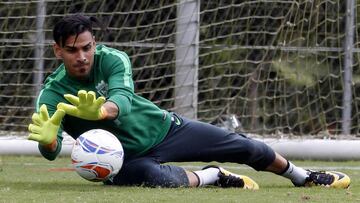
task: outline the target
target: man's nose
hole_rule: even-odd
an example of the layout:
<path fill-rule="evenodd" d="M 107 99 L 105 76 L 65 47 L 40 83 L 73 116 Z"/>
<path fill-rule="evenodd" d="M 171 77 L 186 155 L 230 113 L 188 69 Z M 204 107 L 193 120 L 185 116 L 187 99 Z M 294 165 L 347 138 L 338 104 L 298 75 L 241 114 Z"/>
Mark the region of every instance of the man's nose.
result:
<path fill-rule="evenodd" d="M 87 60 L 85 56 L 85 53 L 81 51 L 79 52 L 78 61 L 82 62 L 86 62 Z"/>

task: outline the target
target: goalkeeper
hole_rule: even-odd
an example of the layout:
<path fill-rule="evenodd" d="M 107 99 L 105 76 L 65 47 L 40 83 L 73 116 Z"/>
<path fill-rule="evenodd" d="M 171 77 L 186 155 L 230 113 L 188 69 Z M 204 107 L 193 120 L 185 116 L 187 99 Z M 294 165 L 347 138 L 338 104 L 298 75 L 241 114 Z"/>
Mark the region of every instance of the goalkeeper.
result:
<path fill-rule="evenodd" d="M 232 173 L 216 165 L 210 165 L 196 171 L 188 171 L 181 167 L 165 164 L 169 162 L 230 162 L 247 165 L 259 171 L 268 171 L 289 179 L 296 186 L 305 186 L 320 185 L 338 188 L 347 188 L 350 183 L 349 177 L 343 173 L 326 171 L 322 172 L 306 170 L 296 166 L 275 152 L 268 146 L 261 142 L 249 138 L 244 135 L 232 133 L 206 123 L 190 120 L 174 113 L 161 109 L 146 99 L 134 93 L 131 64 L 130 60 L 124 52 L 102 45 L 97 45 L 93 33 L 92 26 L 100 22 L 95 18 L 77 14 L 65 17 L 56 24 L 53 30 L 54 43 L 53 48 L 56 57 L 64 61 L 46 80 L 37 101 L 36 113 L 32 115 L 32 122 L 29 126 L 30 133 L 28 138 L 37 142 L 41 153 L 47 160 L 54 160 L 61 150 L 62 132 L 66 132 L 75 139 L 82 133 L 91 129 L 101 128 L 115 134 L 122 144 L 125 152 L 124 163 L 119 173 L 104 184 L 119 185 L 141 185 L 153 187 L 192 187 L 208 185 L 214 185 L 224 187 L 237 187 L 247 189 L 259 189 L 258 184 L 249 177 Z"/>

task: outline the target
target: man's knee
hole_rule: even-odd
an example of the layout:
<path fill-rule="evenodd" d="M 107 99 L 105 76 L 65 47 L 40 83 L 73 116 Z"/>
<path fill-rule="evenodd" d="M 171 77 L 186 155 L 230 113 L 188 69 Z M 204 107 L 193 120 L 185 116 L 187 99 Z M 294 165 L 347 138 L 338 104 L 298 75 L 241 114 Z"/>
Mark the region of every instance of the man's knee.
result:
<path fill-rule="evenodd" d="M 250 139 L 249 138 L 247 146 L 248 152 L 247 152 L 249 156 L 248 157 L 247 164 L 252 167 L 256 170 L 263 170 L 267 167 L 274 161 L 275 157 L 275 153 L 271 147 L 262 142 Z"/>
<path fill-rule="evenodd" d="M 123 167 L 113 180 L 113 184 L 118 185 L 131 185 L 153 187 L 173 187 L 188 186 L 188 180 L 185 172 L 182 168 L 175 166 L 166 165 L 162 165 L 154 160 L 148 159 L 142 159 L 138 160 L 131 161 L 123 165 Z"/>

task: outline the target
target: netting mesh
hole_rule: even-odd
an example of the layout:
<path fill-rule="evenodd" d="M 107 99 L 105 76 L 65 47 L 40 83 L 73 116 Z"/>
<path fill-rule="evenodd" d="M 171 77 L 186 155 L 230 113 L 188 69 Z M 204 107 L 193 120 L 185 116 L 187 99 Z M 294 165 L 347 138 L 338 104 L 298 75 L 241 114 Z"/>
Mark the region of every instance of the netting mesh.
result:
<path fill-rule="evenodd" d="M 229 0 L 220 2 L 210 1 L 198 1 L 201 11 L 190 15 L 199 15 L 199 35 L 198 73 L 197 116 L 199 120 L 215 123 L 224 115 L 236 115 L 242 124 L 243 130 L 260 134 L 272 134 L 278 132 L 290 134 L 315 134 L 325 131 L 335 134 L 341 134 L 343 85 L 343 69 L 346 10 L 346 1 L 315 0 L 311 1 L 244 1 Z M 43 57 L 45 68 L 39 73 L 46 77 L 61 63 L 52 54 L 52 29 L 55 22 L 66 14 L 81 13 L 99 18 L 108 28 L 108 33 L 96 28 L 95 34 L 98 44 L 105 44 L 124 51 L 129 55 L 132 62 L 136 92 L 165 109 L 176 110 L 174 93 L 179 86 L 174 81 L 176 70 L 176 41 L 178 13 L 178 6 L 191 1 L 168 1 L 164 0 L 150 1 L 81 0 L 75 1 L 60 1 L 46 0 L 45 22 L 43 28 L 45 36 Z M 37 7 L 40 1 L 4 1 L 0 2 L 0 130 L 11 131 L 25 131 L 34 110 L 34 99 L 37 86 L 35 79 L 39 74 L 36 63 L 39 58 L 35 55 L 36 43 Z M 352 94 L 352 117 L 351 133 L 356 134 L 359 130 L 358 122 L 359 116 L 359 57 L 356 51 L 354 55 Z M 358 47 L 358 33 L 356 29 L 354 48 Z"/>

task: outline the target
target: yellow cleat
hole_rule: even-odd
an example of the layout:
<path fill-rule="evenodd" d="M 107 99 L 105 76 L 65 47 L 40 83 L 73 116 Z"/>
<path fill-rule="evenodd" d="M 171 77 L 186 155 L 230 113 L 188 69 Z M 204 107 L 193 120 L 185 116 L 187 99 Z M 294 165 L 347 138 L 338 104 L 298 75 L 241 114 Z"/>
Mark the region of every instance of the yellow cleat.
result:
<path fill-rule="evenodd" d="M 242 175 L 239 175 L 226 170 L 221 167 L 212 165 L 208 166 L 207 166 L 203 169 L 210 168 L 218 168 L 219 170 L 219 175 L 218 173 L 219 178 L 214 185 L 226 188 L 233 187 L 237 187 L 245 189 L 254 190 L 258 190 L 259 188 L 258 184 L 253 180 L 250 177 Z"/>
<path fill-rule="evenodd" d="M 349 187 L 351 182 L 349 176 L 343 173 L 335 171 L 322 171 L 316 172 L 318 171 L 310 171 L 309 169 L 309 176 L 306 181 L 305 186 L 321 186 L 335 188 L 340 188 L 345 189 Z"/>

